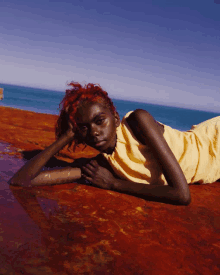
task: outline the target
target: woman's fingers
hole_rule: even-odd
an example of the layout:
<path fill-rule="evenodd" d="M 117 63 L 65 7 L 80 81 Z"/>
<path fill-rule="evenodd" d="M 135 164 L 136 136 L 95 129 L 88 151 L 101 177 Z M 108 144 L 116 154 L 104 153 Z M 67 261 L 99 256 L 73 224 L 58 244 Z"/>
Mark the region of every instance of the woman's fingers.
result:
<path fill-rule="evenodd" d="M 83 171 L 87 174 L 91 176 L 95 173 L 94 172 L 95 168 L 89 164 L 87 164 L 87 165 L 82 167 Z"/>
<path fill-rule="evenodd" d="M 92 178 L 84 174 L 81 175 L 87 180 L 91 182 L 93 181 Z"/>
<path fill-rule="evenodd" d="M 91 160 L 90 163 L 94 168 L 97 168 L 98 164 L 96 160 Z"/>
<path fill-rule="evenodd" d="M 96 169 L 96 167 L 90 163 L 87 163 L 85 167 L 94 172 Z"/>
<path fill-rule="evenodd" d="M 68 122 L 69 130 L 73 132 L 73 126 L 71 122 L 69 120 Z"/>
<path fill-rule="evenodd" d="M 88 180 L 92 182 L 93 180 L 93 178 L 97 169 L 98 164 L 96 160 L 92 160 L 92 161 L 89 162 L 91 163 L 88 163 L 84 166 L 82 168 L 83 171 L 82 176 Z"/>

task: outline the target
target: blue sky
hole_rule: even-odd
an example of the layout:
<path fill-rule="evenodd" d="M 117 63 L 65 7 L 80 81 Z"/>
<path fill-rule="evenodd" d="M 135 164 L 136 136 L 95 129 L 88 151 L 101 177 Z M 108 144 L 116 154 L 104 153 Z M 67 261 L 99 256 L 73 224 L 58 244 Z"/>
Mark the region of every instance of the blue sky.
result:
<path fill-rule="evenodd" d="M 220 0 L 150 0 L 140 1 L 70 0 L 66 1 L 32 0 L 2 0 L 0 4 L 0 83 L 7 83 L 65 91 L 66 83 L 72 80 L 84 83 L 90 82 L 98 83 L 109 92 L 111 97 L 175 106 L 215 111 L 220 112 L 220 4 Z"/>

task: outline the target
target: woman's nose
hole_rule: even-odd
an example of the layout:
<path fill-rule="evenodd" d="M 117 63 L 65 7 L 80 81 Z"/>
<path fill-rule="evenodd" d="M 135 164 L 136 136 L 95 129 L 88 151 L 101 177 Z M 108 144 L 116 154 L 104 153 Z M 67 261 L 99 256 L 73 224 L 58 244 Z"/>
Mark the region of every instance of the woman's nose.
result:
<path fill-rule="evenodd" d="M 98 136 L 99 134 L 98 128 L 95 126 L 91 126 L 90 135 L 93 136 Z"/>

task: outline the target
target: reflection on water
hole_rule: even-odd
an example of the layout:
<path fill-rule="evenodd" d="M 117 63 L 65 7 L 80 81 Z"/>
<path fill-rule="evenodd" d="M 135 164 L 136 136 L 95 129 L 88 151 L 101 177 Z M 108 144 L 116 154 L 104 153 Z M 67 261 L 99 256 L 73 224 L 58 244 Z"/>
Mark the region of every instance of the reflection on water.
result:
<path fill-rule="evenodd" d="M 205 187 L 211 195 L 205 195 L 201 192 L 201 202 L 197 199 L 197 204 L 189 207 L 179 207 L 144 201 L 138 198 L 75 183 L 55 186 L 27 188 L 15 187 L 9 187 L 7 182 L 11 176 L 25 162 L 11 155 L 4 155 L 5 150 L 11 150 L 7 144 L 0 143 L 0 175 L 1 179 L 0 188 L 0 274 L 11 275 L 23 274 L 27 275 L 38 274 L 48 275 L 98 274 L 177 274 L 181 268 L 183 274 L 203 274 L 203 269 L 206 275 L 220 273 L 219 263 L 220 209 L 219 205 L 220 198 L 219 185 L 212 185 L 216 192 L 212 192 L 209 186 Z M 200 252 L 195 255 L 195 247 Z M 195 191 L 199 194 L 199 188 Z"/>
<path fill-rule="evenodd" d="M 93 187 L 82 187 L 75 184 L 70 184 L 61 187 L 56 186 L 53 190 L 51 187 L 25 189 L 16 187 L 11 188 L 12 193 L 28 215 L 22 218 L 25 225 L 25 237 L 31 232 L 32 238 L 24 241 L 25 245 L 21 242 L 17 249 L 19 256 L 12 265 L 15 270 L 23 266 L 23 272 L 34 274 L 39 271 L 39 265 L 43 274 L 59 274 L 62 270 L 62 274 L 75 274 L 84 273 L 102 270 L 103 272 L 112 266 L 113 256 L 122 254 L 116 249 L 112 249 L 110 242 L 120 230 L 126 235 L 127 234 L 116 221 L 111 224 L 111 216 L 116 211 L 109 210 L 105 214 L 105 206 L 97 212 L 97 204 L 96 196 L 94 196 L 94 202 L 89 189 Z M 34 220 L 36 226 L 32 225 Z M 79 191 L 77 196 L 76 191 Z"/>
<path fill-rule="evenodd" d="M 81 186 L 75 183 L 57 186 L 26 188 L 8 186 L 7 182 L 15 171 L 16 171 L 23 165 L 24 161 L 9 155 L 2 154 L 0 195 L 1 200 L 0 209 L 0 239 L 1 245 L 0 270 L 0 274 L 94 274 L 99 274 L 109 273 L 114 267 L 114 257 L 121 254 L 119 250 L 111 244 L 118 233 L 127 236 L 125 230 L 126 226 L 120 225 L 120 213 L 113 222 L 112 216 L 116 213 L 111 208 L 111 204 L 118 195 L 111 191 L 105 199 L 106 190 L 96 189 L 94 193 L 94 188 L 89 186 Z M 1 144 L 1 151 L 9 150 L 8 144 Z"/>

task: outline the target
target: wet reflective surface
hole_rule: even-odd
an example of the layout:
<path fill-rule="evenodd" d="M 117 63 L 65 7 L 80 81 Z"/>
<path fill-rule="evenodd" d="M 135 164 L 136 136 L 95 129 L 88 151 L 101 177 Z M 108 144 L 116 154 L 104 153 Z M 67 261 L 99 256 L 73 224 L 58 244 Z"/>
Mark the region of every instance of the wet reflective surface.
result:
<path fill-rule="evenodd" d="M 181 207 L 150 202 L 123 194 L 74 183 L 57 186 L 27 188 L 9 187 L 7 182 L 16 170 L 25 162 L 12 154 L 14 149 L 5 143 L 0 143 L 0 274 L 131 274 L 220 274 L 220 183 L 203 186 L 189 186 L 192 193 L 192 205 L 185 207 Z"/>

